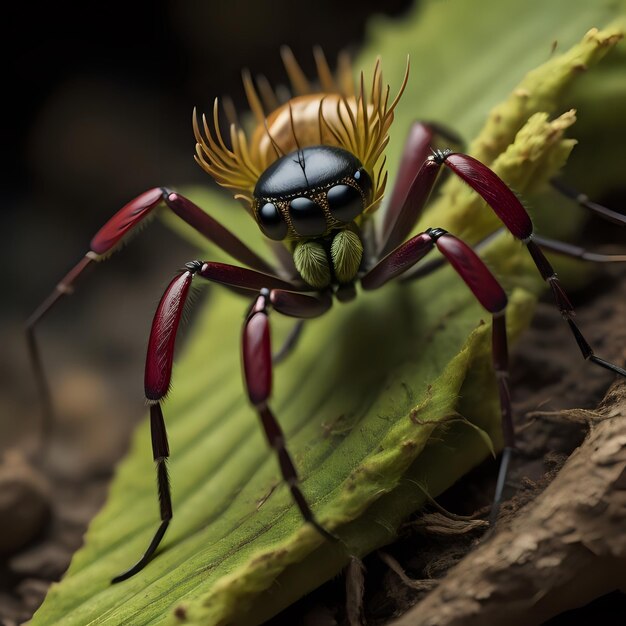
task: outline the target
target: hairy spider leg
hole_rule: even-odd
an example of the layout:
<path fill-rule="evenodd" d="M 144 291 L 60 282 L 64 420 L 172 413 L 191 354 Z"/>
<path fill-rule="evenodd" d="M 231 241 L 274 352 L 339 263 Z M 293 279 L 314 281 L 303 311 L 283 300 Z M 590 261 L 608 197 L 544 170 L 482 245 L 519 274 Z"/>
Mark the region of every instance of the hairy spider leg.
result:
<path fill-rule="evenodd" d="M 104 224 L 91 240 L 90 249 L 80 261 L 62 278 L 53 291 L 41 304 L 28 319 L 25 324 L 25 329 L 29 355 L 43 409 L 41 435 L 43 442 L 47 441 L 52 428 L 53 412 L 49 386 L 35 334 L 35 327 L 62 296 L 71 294 L 78 279 L 93 262 L 104 260 L 110 256 L 120 244 L 147 222 L 148 218 L 154 215 L 154 210 L 163 203 L 175 214 L 209 240 L 240 262 L 256 270 L 274 275 L 275 270 L 227 229 L 192 202 L 183 196 L 166 188 L 161 187 L 151 189 L 141 194 L 129 202 Z"/>
<path fill-rule="evenodd" d="M 242 341 L 242 349 L 244 377 L 249 400 L 256 410 L 269 444 L 277 456 L 283 480 L 289 487 L 292 497 L 305 521 L 313 525 L 320 534 L 327 539 L 333 541 L 338 539 L 318 523 L 299 486 L 298 474 L 285 445 L 285 438 L 279 423 L 270 409 L 268 402 L 272 387 L 272 362 L 269 317 L 269 307 L 270 303 L 275 310 L 293 316 L 310 318 L 319 316 L 326 312 L 331 305 L 332 299 L 329 294 L 319 297 L 283 291 L 263 289 L 251 307 L 244 325 Z"/>
<path fill-rule="evenodd" d="M 405 240 L 420 216 L 435 182 L 430 177 L 437 178 L 438 168 L 434 167 L 426 160 L 440 139 L 445 140 L 450 145 L 461 147 L 464 141 L 453 131 L 437 123 L 416 121 L 411 126 L 404 145 L 392 191 L 384 212 L 381 230 L 379 234 L 379 256 L 384 256 Z M 424 191 L 420 195 L 419 190 Z"/>
<path fill-rule="evenodd" d="M 508 301 L 504 290 L 485 264 L 470 246 L 443 229 L 431 228 L 402 244 L 380 261 L 362 278 L 361 283 L 365 290 L 378 289 L 392 279 L 400 276 L 421 260 L 436 246 L 442 254 L 470 289 L 477 300 L 492 316 L 492 362 L 498 386 L 501 412 L 501 422 L 504 444 L 492 510 L 492 519 L 496 515 L 501 501 L 511 455 L 515 445 L 515 438 L 509 382 L 508 357 L 508 346 L 506 330 L 505 312 Z"/>
<path fill-rule="evenodd" d="M 604 254 L 595 252 L 579 246 L 537 235 L 534 235 L 533 240 L 541 249 L 564 256 L 585 261 L 604 264 L 626 262 L 626 254 Z M 445 257 L 439 257 L 420 264 L 416 265 L 401 276 L 401 282 L 408 282 L 429 275 L 447 264 Z M 506 228 L 502 227 L 487 236 L 471 247 L 478 253 L 504 232 Z"/>
<path fill-rule="evenodd" d="M 573 320 L 574 310 L 552 266 L 535 241 L 534 229 L 530 217 L 519 200 L 504 182 L 489 168 L 474 158 L 460 153 L 439 153 L 437 158 L 482 197 L 497 215 L 511 233 L 525 244 L 540 274 L 550 287 L 557 307 L 568 324 L 584 358 L 600 366 L 626 377 L 626 370 L 595 355 L 591 347 Z"/>
<path fill-rule="evenodd" d="M 166 463 L 169 456 L 169 447 L 161 404 L 170 387 L 176 336 L 194 276 L 224 285 L 247 295 L 258 294 L 245 319 L 242 342 L 244 376 L 249 399 L 257 412 L 269 443 L 276 453 L 283 478 L 289 486 L 293 498 L 305 520 L 310 523 L 328 540 L 335 537 L 318 524 L 298 485 L 297 472 L 285 445 L 281 429 L 267 403 L 271 390 L 272 368 L 268 315 L 269 306 L 284 315 L 304 319 L 316 317 L 323 314 L 330 308 L 332 301 L 330 292 L 314 296 L 296 292 L 294 286 L 273 276 L 248 269 L 222 263 L 193 261 L 186 265 L 186 270 L 174 277 L 164 292 L 154 316 L 147 351 L 145 377 L 145 394 L 150 406 L 153 457 L 156 464 L 161 523 L 142 557 L 130 568 L 112 579 L 112 583 L 118 583 L 131 577 L 145 567 L 157 549 L 173 516 L 170 487 Z"/>
<path fill-rule="evenodd" d="M 567 322 L 584 358 L 598 365 L 626 377 L 626 370 L 595 355 L 592 349 L 573 320 L 574 310 L 553 268 L 535 241 L 534 227 L 529 215 L 519 200 L 506 184 L 488 167 L 469 155 L 444 151 L 436 151 L 428 157 L 413 180 L 406 196 L 406 200 L 397 220 L 403 224 L 397 234 L 410 231 L 416 221 L 409 218 L 417 214 L 429 196 L 435 183 L 439 169 L 444 165 L 482 197 L 512 235 L 525 244 L 540 274 L 550 287 L 556 304 L 561 314 Z"/>
<path fill-rule="evenodd" d="M 389 242 L 410 232 L 433 188 L 440 168 L 444 164 L 483 198 L 511 233 L 525 244 L 540 274 L 551 288 L 557 307 L 566 321 L 585 359 L 625 377 L 626 370 L 595 355 L 591 347 L 572 318 L 574 314 L 573 308 L 552 267 L 539 247 L 540 243 L 566 253 L 586 254 L 586 251 L 569 249 L 560 243 L 540 238 L 537 242 L 530 217 L 516 196 L 494 172 L 474 158 L 464 154 L 445 151 L 435 151 L 433 155 L 428 156 L 416 175 L 406 193 L 403 207 L 397 215 L 399 226 L 392 226 Z M 514 432 L 510 408 L 510 391 L 508 386 L 507 361 L 506 332 L 503 322 L 495 314 L 499 311 L 486 308 L 494 314 L 493 333 L 493 351 L 494 367 L 498 381 L 503 418 L 503 429 L 505 444 L 498 479 L 492 512 L 492 521 L 497 511 L 497 505 L 501 497 L 511 453 L 514 447 Z M 433 247 L 432 236 L 434 232 L 438 242 L 440 229 L 430 229 L 398 246 L 369 270 L 362 278 L 363 289 L 376 289 L 391 279 L 401 275 L 423 258 Z M 457 251 L 462 250 L 461 256 L 452 252 L 446 241 L 437 243 L 437 247 L 470 287 L 480 302 L 481 288 L 479 284 L 475 292 L 470 283 L 472 276 L 485 273 L 481 270 L 477 273 L 476 254 L 465 244 L 456 244 Z M 472 269 L 470 275 L 464 269 L 464 263 Z"/>
<path fill-rule="evenodd" d="M 406 239 L 418 219 L 430 196 L 441 168 L 429 157 L 435 133 L 427 124 L 413 123 L 405 142 L 398 172 L 389 201 L 384 212 L 378 245 L 379 257 L 386 255 Z"/>
<path fill-rule="evenodd" d="M 456 148 L 463 150 L 464 140 L 453 131 L 437 123 L 417 121 L 412 124 L 406 139 L 393 188 L 383 216 L 382 227 L 379 233 L 379 258 L 387 254 L 406 239 L 419 219 L 435 184 L 438 174 L 437 168 L 427 158 L 434 152 L 439 140 L 443 139 Z M 576 202 L 580 206 L 602 217 L 619 225 L 626 225 L 626 216 L 592 201 L 585 195 L 568 186 L 558 179 L 551 179 L 551 185 L 564 196 Z M 569 256 L 573 247 L 535 236 L 536 242 L 546 248 Z M 424 275 L 444 264 L 439 260 L 434 260 L 428 264 L 416 266 L 404 279 Z M 574 252 L 578 258 L 600 262 L 613 262 L 623 260 L 591 253 L 587 256 Z"/>

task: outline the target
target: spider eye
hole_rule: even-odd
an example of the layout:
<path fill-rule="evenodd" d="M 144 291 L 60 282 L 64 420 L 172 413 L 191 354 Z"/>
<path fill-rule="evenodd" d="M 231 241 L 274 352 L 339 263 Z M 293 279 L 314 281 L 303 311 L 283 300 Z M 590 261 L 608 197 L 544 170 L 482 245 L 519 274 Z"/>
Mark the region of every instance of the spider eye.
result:
<path fill-rule="evenodd" d="M 298 235 L 306 237 L 312 237 L 321 235 L 325 232 L 327 227 L 326 218 L 321 207 L 307 197 L 299 197 L 294 199 L 290 203 L 290 215 L 293 227 Z"/>
<path fill-rule="evenodd" d="M 364 208 L 363 200 L 360 192 L 355 188 L 351 186 L 343 184 L 339 184 L 334 186 L 327 191 L 327 198 L 331 214 L 338 220 L 344 222 L 350 222 L 362 212 Z"/>
<path fill-rule="evenodd" d="M 279 241 L 286 237 L 288 230 L 288 226 L 277 207 L 272 202 L 267 202 L 258 209 L 257 217 L 260 228 L 265 235 L 271 239 Z"/>

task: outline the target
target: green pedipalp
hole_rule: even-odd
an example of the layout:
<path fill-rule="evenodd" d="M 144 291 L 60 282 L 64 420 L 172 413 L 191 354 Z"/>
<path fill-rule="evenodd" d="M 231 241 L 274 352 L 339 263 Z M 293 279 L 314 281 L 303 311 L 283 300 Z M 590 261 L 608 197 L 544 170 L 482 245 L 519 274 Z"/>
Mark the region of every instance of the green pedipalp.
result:
<path fill-rule="evenodd" d="M 326 253 L 323 247 L 320 243 L 313 241 L 298 243 L 295 248 L 293 254 L 294 261 L 296 268 L 307 284 L 319 289 L 328 286 L 331 279 L 331 273 Z"/>
<path fill-rule="evenodd" d="M 335 236 L 331 245 L 331 256 L 334 268 L 335 275 L 340 283 L 347 283 L 351 281 L 355 278 L 360 265 L 363 253 L 363 245 L 358 235 L 354 232 L 350 230 L 341 230 Z"/>

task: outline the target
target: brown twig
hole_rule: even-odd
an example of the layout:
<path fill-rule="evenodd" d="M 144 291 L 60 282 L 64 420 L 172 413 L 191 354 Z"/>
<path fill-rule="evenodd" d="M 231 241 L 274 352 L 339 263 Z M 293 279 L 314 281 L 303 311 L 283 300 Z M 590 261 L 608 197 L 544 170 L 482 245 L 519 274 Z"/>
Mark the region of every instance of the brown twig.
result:
<path fill-rule="evenodd" d="M 463 559 L 425 599 L 401 618 L 393 622 L 393 626 L 466 626 L 499 624 L 531 626 L 569 609 L 583 605 L 600 596 L 618 589 L 626 592 L 626 382 L 613 386 L 597 411 L 583 412 L 592 427 L 584 442 L 570 457 L 556 478 L 536 500 L 518 512 L 511 524 L 499 529 L 494 536 Z"/>

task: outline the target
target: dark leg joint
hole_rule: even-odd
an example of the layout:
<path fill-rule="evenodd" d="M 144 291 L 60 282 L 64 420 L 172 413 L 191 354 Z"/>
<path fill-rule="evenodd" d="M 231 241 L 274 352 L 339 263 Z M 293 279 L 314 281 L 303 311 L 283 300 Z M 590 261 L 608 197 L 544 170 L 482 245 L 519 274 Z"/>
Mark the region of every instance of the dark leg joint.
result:
<path fill-rule="evenodd" d="M 622 376 L 626 377 L 626 369 L 605 360 L 595 355 L 592 348 L 584 337 L 575 323 L 571 319 L 567 319 L 567 321 L 584 358 L 589 361 Z"/>
<path fill-rule="evenodd" d="M 589 358 L 590 361 L 602 367 L 620 375 L 626 377 L 626 369 L 620 367 L 592 354 Z"/>
<path fill-rule="evenodd" d="M 593 355 L 593 351 L 591 347 L 584 337 L 575 323 L 571 319 L 567 319 L 568 324 L 580 349 L 583 356 L 586 360 L 590 359 Z"/>
<path fill-rule="evenodd" d="M 303 519 L 314 527 L 320 535 L 329 541 L 334 543 L 339 541 L 339 538 L 335 535 L 331 533 L 318 523 L 308 505 L 302 493 L 297 485 L 293 484 L 290 487 L 291 493 L 293 498 L 301 512 Z"/>
<path fill-rule="evenodd" d="M 196 260 L 195 260 L 185 264 L 185 268 L 193 274 L 197 273 L 201 270 L 203 266 L 203 262 Z"/>
<path fill-rule="evenodd" d="M 525 242 L 528 250 L 543 279 L 547 281 L 555 277 L 555 271 L 538 246 L 530 239 Z"/>
<path fill-rule="evenodd" d="M 432 154 L 429 158 L 435 161 L 438 165 L 442 165 L 450 154 L 452 154 L 452 150 L 446 149 L 441 150 L 439 149 L 431 149 Z"/>
<path fill-rule="evenodd" d="M 554 299 L 561 314 L 567 319 L 574 315 L 574 309 L 567 295 L 561 285 L 556 275 L 552 275 L 547 281 L 551 289 Z"/>
<path fill-rule="evenodd" d="M 270 297 L 271 291 L 267 288 L 261 288 L 258 296 L 254 301 L 248 310 L 246 317 L 249 321 L 256 313 L 261 313 L 268 314 L 268 307 L 270 303 Z"/>
<path fill-rule="evenodd" d="M 440 228 L 429 228 L 424 232 L 427 234 L 435 241 L 441 237 L 442 236 L 448 234 L 448 233 L 449 232 L 444 229 Z"/>

